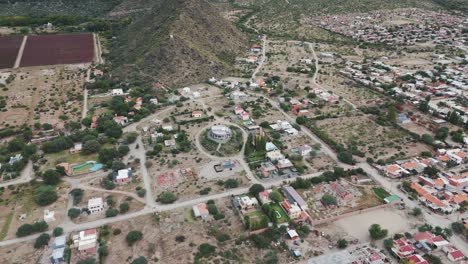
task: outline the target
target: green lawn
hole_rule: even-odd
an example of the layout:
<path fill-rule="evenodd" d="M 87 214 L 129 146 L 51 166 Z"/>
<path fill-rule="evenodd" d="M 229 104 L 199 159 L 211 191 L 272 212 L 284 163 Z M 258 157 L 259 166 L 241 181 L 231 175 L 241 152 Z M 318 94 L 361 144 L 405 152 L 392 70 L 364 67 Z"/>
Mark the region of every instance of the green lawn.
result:
<path fill-rule="evenodd" d="M 248 213 L 244 216 L 249 218 L 249 222 L 248 229 L 252 231 L 258 230 L 264 228 L 268 226 L 269 219 L 268 218 L 263 212 L 259 211 L 255 211 Z"/>
<path fill-rule="evenodd" d="M 277 212 L 280 214 L 277 214 L 276 223 L 279 224 L 285 223 L 289 222 L 290 218 L 289 217 L 286 213 L 281 207 L 280 205 L 276 203 L 277 204 L 272 204 L 271 207 L 272 208 Z"/>
<path fill-rule="evenodd" d="M 386 190 L 382 189 L 384 188 L 374 187 L 373 190 L 377 197 L 378 197 L 383 200 L 385 198 L 389 196 L 390 196 L 390 192 L 389 194 Z"/>
<path fill-rule="evenodd" d="M 0 233 L 0 240 L 3 240 L 6 236 L 10 227 L 10 225 L 12 221 L 14 215 L 13 212 L 10 212 L 6 217 L 5 222 L 2 227 Z"/>

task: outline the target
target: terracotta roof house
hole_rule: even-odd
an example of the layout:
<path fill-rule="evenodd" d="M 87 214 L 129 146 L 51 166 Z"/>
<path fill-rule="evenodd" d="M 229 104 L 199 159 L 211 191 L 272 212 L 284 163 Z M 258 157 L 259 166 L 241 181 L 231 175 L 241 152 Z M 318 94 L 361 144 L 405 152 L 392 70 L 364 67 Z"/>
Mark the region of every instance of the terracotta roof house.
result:
<path fill-rule="evenodd" d="M 208 211 L 206 203 L 200 203 L 192 207 L 192 209 L 195 217 L 198 218 L 204 219 L 208 217 L 209 215 L 209 211 Z"/>

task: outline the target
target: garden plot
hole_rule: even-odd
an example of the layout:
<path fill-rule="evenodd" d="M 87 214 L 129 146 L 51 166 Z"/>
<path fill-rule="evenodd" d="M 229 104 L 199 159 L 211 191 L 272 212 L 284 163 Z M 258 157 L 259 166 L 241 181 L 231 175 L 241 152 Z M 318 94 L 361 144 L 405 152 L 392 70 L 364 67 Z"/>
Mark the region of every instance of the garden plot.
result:
<path fill-rule="evenodd" d="M 402 157 L 409 157 L 418 155 L 423 151 L 429 150 L 424 144 L 414 142 L 408 133 L 390 126 L 382 126 L 378 125 L 367 116 L 362 115 L 358 116 L 333 118 L 317 121 L 316 126 L 336 142 L 348 146 L 354 146 L 368 157 L 375 159 L 384 159 Z"/>
<path fill-rule="evenodd" d="M 6 105 L 0 113 L 0 127 L 5 127 L 6 125 L 17 126 L 24 124 L 31 126 L 37 122 L 50 124 L 56 128 L 63 128 L 65 121 L 77 121 L 81 118 L 82 98 L 82 89 L 85 78 L 84 73 L 78 69 L 66 66 L 59 66 L 47 69 L 36 68 L 20 69 L 11 70 L 13 80 L 0 91 L 0 96 L 6 99 Z"/>

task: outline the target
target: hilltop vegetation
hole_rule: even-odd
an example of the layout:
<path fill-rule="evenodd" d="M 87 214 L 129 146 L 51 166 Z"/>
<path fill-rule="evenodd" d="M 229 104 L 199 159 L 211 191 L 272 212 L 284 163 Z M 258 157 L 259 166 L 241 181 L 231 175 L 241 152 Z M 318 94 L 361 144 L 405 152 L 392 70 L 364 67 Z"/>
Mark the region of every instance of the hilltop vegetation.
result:
<path fill-rule="evenodd" d="M 0 0 L 0 16 L 23 15 L 39 16 L 44 15 L 65 15 L 88 16 L 96 16 L 103 15 L 125 0 L 78 0 L 80 1 L 72 0 Z"/>

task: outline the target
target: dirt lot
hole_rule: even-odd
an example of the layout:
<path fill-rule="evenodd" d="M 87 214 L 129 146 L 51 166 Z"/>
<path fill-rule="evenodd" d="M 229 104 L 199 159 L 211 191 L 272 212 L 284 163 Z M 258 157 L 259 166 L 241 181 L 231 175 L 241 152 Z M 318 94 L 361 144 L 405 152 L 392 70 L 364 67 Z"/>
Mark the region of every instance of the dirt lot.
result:
<path fill-rule="evenodd" d="M 366 157 L 370 157 L 376 159 L 386 159 L 398 154 L 402 157 L 409 157 L 418 155 L 423 151 L 429 151 L 428 147 L 421 143 L 414 143 L 409 135 L 405 132 L 389 126 L 385 127 L 378 125 L 366 115 L 356 115 L 355 116 L 321 120 L 316 123 L 319 128 L 326 133 L 335 141 L 343 144 L 347 146 L 352 145 L 356 145 L 359 150 L 365 153 Z"/>
<path fill-rule="evenodd" d="M 233 210 L 229 209 L 230 203 L 227 199 L 216 200 L 216 205 L 221 212 L 225 214 L 225 218 L 221 220 L 195 221 L 191 215 L 191 209 L 187 208 L 174 211 L 161 213 L 159 222 L 154 216 L 147 216 L 134 219 L 130 221 L 117 223 L 112 225 L 112 229 L 118 228 L 122 230 L 122 234 L 116 236 L 110 235 L 108 244 L 111 244 L 109 255 L 106 259 L 104 263 L 119 263 L 123 260 L 129 260 L 133 257 L 144 256 L 149 260 L 153 260 L 158 259 L 158 263 L 193 263 L 193 257 L 198 250 L 198 246 L 203 243 L 208 243 L 217 247 L 216 252 L 219 253 L 216 259 L 225 261 L 230 259 L 230 263 L 257 263 L 268 251 L 264 250 L 260 251 L 245 242 L 236 245 L 234 240 L 244 235 L 244 227 L 238 216 L 234 214 Z M 125 241 L 125 235 L 132 230 L 140 230 L 144 235 L 143 240 L 135 244 L 130 250 Z M 223 243 L 217 242 L 214 236 L 220 233 L 224 233 L 229 234 L 231 239 Z M 291 261 L 287 259 L 286 254 L 278 254 L 279 263 L 286 263 Z"/>
<path fill-rule="evenodd" d="M 0 112 L 0 127 L 11 126 L 18 126 L 24 124 L 32 126 L 35 122 L 48 123 L 57 128 L 63 128 L 65 120 L 74 121 L 78 121 L 81 115 L 82 99 L 82 86 L 84 82 L 85 75 L 79 66 L 57 66 L 55 67 L 39 67 L 11 70 L 14 79 L 11 83 L 7 84 L 5 89 L 0 90 L 0 96 L 7 97 L 7 101 L 6 111 Z"/>
<path fill-rule="evenodd" d="M 73 207 L 80 208 L 87 208 L 87 204 L 89 199 L 99 197 L 103 198 L 105 203 L 108 196 L 112 196 L 112 200 L 114 201 L 115 205 L 112 207 L 109 205 L 103 209 L 104 211 L 89 215 L 83 214 L 72 221 L 78 223 L 88 222 L 100 219 L 105 218 L 105 212 L 108 208 L 114 208 L 118 210 L 120 204 L 125 202 L 129 204 L 129 211 L 127 212 L 132 212 L 140 210 L 145 206 L 138 201 L 132 198 L 122 194 L 112 193 L 107 193 L 103 191 L 84 190 L 84 195 L 82 199 L 81 203 Z"/>
<path fill-rule="evenodd" d="M 36 221 L 43 220 L 44 212 L 47 209 L 51 211 L 55 211 L 55 221 L 48 223 L 50 230 L 59 225 L 62 221 L 66 211 L 67 197 L 69 187 L 65 182 L 57 188 L 57 191 L 59 198 L 56 202 L 49 206 L 41 207 L 36 204 L 33 199 L 33 192 L 32 187 L 26 186 L 11 190 L 6 189 L 2 192 L 0 197 L 2 200 L 0 204 L 0 239 L 11 239 L 16 237 L 15 234 L 19 226 L 28 223 L 32 223 Z M 21 214 L 26 214 L 26 218 L 22 220 L 20 218 Z"/>

